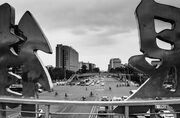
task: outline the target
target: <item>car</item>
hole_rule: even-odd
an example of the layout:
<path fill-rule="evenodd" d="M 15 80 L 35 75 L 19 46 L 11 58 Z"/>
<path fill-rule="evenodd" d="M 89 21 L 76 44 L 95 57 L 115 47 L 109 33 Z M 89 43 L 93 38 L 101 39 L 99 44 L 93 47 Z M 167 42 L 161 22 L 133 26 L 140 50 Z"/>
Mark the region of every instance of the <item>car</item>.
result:
<path fill-rule="evenodd" d="M 96 84 L 99 84 L 101 82 L 98 80 L 97 79 Z"/>
<path fill-rule="evenodd" d="M 122 98 L 121 97 L 117 97 L 115 96 L 110 100 L 115 101 L 122 101 Z"/>
<path fill-rule="evenodd" d="M 83 86 L 87 85 L 86 84 L 86 82 L 82 81 L 80 81 L 80 85 Z"/>
<path fill-rule="evenodd" d="M 94 86 L 95 85 L 94 81 L 92 84 L 91 82 L 91 86 Z"/>
<path fill-rule="evenodd" d="M 69 82 L 68 85 L 72 85 L 71 86 L 76 84 L 74 83 L 76 82 Z"/>
<path fill-rule="evenodd" d="M 80 85 L 80 82 L 77 82 L 76 85 Z"/>
<path fill-rule="evenodd" d="M 106 84 L 102 83 L 101 82 L 101 86 L 104 86 Z"/>
<path fill-rule="evenodd" d="M 101 99 L 101 101 L 109 101 L 107 96 L 102 96 Z"/>
<path fill-rule="evenodd" d="M 41 93 L 43 92 L 43 89 L 38 89 L 38 92 Z"/>
<path fill-rule="evenodd" d="M 122 96 L 122 100 L 126 100 L 128 97 L 129 96 Z"/>
<path fill-rule="evenodd" d="M 89 82 L 90 80 L 89 79 L 85 79 L 84 82 Z"/>
<path fill-rule="evenodd" d="M 114 96 L 111 100 L 112 101 L 122 101 L 122 99 L 123 98 L 119 97 Z M 114 105 L 116 106 L 112 106 L 112 109 L 114 109 L 118 106 Z"/>
<path fill-rule="evenodd" d="M 162 114 L 159 115 L 163 118 L 174 118 L 174 115 L 169 113 L 171 112 L 168 110 L 162 110 L 158 112 Z M 163 115 L 163 113 L 164 113 L 164 114 Z"/>
<path fill-rule="evenodd" d="M 106 115 L 107 111 L 107 110 L 105 106 L 100 106 L 98 110 L 98 115 L 99 117 L 103 117 L 108 116 Z"/>
<path fill-rule="evenodd" d="M 67 83 L 65 82 L 58 82 L 58 85 L 61 85 L 63 86 Z"/>
<path fill-rule="evenodd" d="M 92 83 L 90 81 L 85 84 L 87 86 L 88 86 Z"/>

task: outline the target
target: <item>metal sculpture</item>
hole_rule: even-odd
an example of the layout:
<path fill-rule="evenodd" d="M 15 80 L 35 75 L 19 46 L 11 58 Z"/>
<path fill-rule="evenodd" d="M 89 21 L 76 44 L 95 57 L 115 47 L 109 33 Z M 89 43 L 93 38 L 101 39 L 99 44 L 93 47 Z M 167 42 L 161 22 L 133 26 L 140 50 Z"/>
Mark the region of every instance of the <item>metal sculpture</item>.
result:
<path fill-rule="evenodd" d="M 37 97 L 35 96 L 36 88 L 36 83 L 40 83 L 45 90 L 51 90 L 53 86 L 52 87 L 52 82 L 48 72 L 47 71 L 40 60 L 40 59 L 37 54 L 37 50 L 40 50 L 47 53 L 52 53 L 52 50 L 46 38 L 41 29 L 32 15 L 29 11 L 26 12 L 20 20 L 20 21 L 17 26 L 14 24 L 15 18 L 15 10 L 8 4 L 6 3 L 0 6 L 0 48 L 1 52 L 0 53 L 0 96 L 10 96 Z M 14 92 L 8 91 L 8 87 L 15 82 L 18 78 L 11 72 L 9 72 L 9 68 L 13 68 L 14 67 L 21 67 L 22 69 L 22 74 L 21 79 L 22 77 L 23 90 L 22 95 Z M 27 107 L 23 107 L 23 105 L 22 104 L 22 109 L 26 110 Z M 8 106 L 15 107 L 11 105 L 10 105 Z"/>
<path fill-rule="evenodd" d="M 179 81 L 180 75 L 180 39 L 180 9 L 175 7 L 158 3 L 153 0 L 141 0 L 141 2 L 138 6 L 136 10 L 136 14 L 138 21 L 139 25 L 140 37 L 140 50 L 143 54 L 142 55 L 132 56 L 129 60 L 129 65 L 149 75 L 150 77 L 143 85 L 139 87 L 137 91 L 128 98 L 128 100 L 132 100 L 136 99 L 140 100 L 159 99 L 168 99 L 173 98 L 180 97 L 180 79 Z M 168 23 L 170 23 L 172 27 L 169 29 L 165 29 L 159 32 L 156 31 L 155 24 L 155 20 L 159 20 Z M 137 112 L 146 113 L 150 109 L 155 107 L 150 105 L 145 107 L 135 106 L 129 108 L 130 113 L 139 113 Z M 167 43 L 171 44 L 172 49 L 163 49 L 156 44 L 158 39 Z M 179 111 L 180 107 L 179 105 L 171 105 L 174 111 Z M 113 112 L 123 112 L 121 107 L 117 107 Z M 155 59 L 157 60 L 150 63 L 145 59 L 147 58 Z M 170 108 L 170 106 L 167 107 Z"/>
<path fill-rule="evenodd" d="M 142 53 L 143 51 L 143 55 L 134 56 L 129 59 L 129 64 L 138 69 L 151 76 L 149 80 L 145 82 L 146 83 L 142 86 L 140 88 L 135 94 L 133 94 L 131 98 L 150 98 L 154 99 L 157 97 L 165 98 L 174 97 L 180 97 L 180 86 L 180 82 L 178 79 L 180 76 L 180 64 L 179 60 L 180 56 L 180 39 L 179 41 L 180 35 L 180 9 L 170 6 L 157 3 L 153 0 L 142 0 L 139 6 L 137 7 L 136 12 L 137 17 L 139 25 L 140 33 L 140 49 Z M 161 32 L 157 33 L 155 29 L 155 25 L 154 20 L 157 19 L 171 24 L 173 28 L 169 29 L 165 29 Z M 166 49 L 162 49 L 157 45 L 156 40 L 158 39 L 171 44 L 172 45 L 172 49 L 168 50 Z M 155 61 L 149 64 L 146 60 L 146 56 L 147 57 L 155 59 L 157 59 L 160 61 Z M 169 84 L 169 88 L 163 86 Z M 172 83 L 168 83 L 171 79 Z"/>

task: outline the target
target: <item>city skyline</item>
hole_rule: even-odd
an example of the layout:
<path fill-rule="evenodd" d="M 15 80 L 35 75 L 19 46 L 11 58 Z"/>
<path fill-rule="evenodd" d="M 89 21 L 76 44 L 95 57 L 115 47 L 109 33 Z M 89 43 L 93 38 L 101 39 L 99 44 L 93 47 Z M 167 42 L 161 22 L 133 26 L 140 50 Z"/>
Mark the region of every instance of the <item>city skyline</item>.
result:
<path fill-rule="evenodd" d="M 18 21 L 27 10 L 31 12 L 37 21 L 44 32 L 51 45 L 53 50 L 53 54 L 51 55 L 44 53 L 38 53 L 41 59 L 45 65 L 51 65 L 55 66 L 55 49 L 57 44 L 61 44 L 71 46 L 79 52 L 79 61 L 90 62 L 95 63 L 102 70 L 107 70 L 109 61 L 112 58 L 120 58 L 123 64 L 128 62 L 129 58 L 134 55 L 141 54 L 139 47 L 138 24 L 134 13 L 136 8 L 141 0 L 77 0 L 52 0 L 54 1 L 42 0 L 37 1 L 35 0 L 28 1 L 20 0 L 16 1 L 8 0 L 1 0 L 0 4 L 8 3 L 15 8 L 16 20 L 16 24 L 18 24 Z M 164 3 L 178 7 L 180 7 L 180 1 L 176 0 L 155 0 L 158 2 Z"/>

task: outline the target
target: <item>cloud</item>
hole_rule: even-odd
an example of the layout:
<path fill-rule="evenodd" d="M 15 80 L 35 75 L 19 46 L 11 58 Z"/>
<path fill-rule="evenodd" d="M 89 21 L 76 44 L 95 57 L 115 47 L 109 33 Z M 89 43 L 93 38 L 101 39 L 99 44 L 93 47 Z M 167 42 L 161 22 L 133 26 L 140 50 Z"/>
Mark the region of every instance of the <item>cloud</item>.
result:
<path fill-rule="evenodd" d="M 71 32 L 76 35 L 86 35 L 88 32 L 86 28 L 74 28 L 74 30 L 73 28 Z"/>
<path fill-rule="evenodd" d="M 2 0 L 9 3 L 16 8 L 17 19 L 21 19 L 20 18 L 26 10 L 29 10 L 34 15 L 36 19 L 40 24 L 40 25 L 48 31 L 58 29 L 71 29 L 74 34 L 78 35 L 85 34 L 89 31 L 95 30 L 98 31 L 94 33 L 100 33 L 103 35 L 112 35 L 109 33 L 119 33 L 128 31 L 133 29 L 136 28 L 136 23 L 134 13 L 135 8 L 138 4 L 140 0 L 110 0 L 112 1 L 106 0 L 55 0 L 51 1 L 47 0 L 33 0 L 24 2 L 24 0 L 19 0 L 15 2 L 10 0 Z M 105 30 L 103 29 L 107 30 L 105 32 L 101 32 Z"/>
<path fill-rule="evenodd" d="M 71 46 L 78 51 L 80 56 L 80 60 L 85 61 L 93 62 L 102 68 L 106 69 L 110 58 L 117 57 L 121 59 L 123 63 L 127 61 L 130 56 L 140 53 L 139 49 L 138 32 L 138 25 L 135 17 L 134 12 L 137 6 L 141 0 L 52 0 L 30 0 L 26 1 L 22 0 L 1 0 L 1 3 L 7 2 L 15 7 L 16 13 L 16 21 L 17 23 L 27 9 L 30 11 L 40 25 L 45 34 L 49 40 L 54 52 L 52 56 L 47 56 L 45 61 L 46 65 L 48 64 L 55 63 L 55 48 L 57 44 L 62 44 Z M 165 3 L 170 4 L 174 6 L 180 7 L 180 0 L 155 0 L 161 3 Z"/>
<path fill-rule="evenodd" d="M 103 48 L 109 47 L 115 44 L 116 44 L 116 40 L 112 38 L 107 37 L 103 37 L 94 36 L 90 37 L 88 37 L 92 39 L 85 40 L 84 39 L 82 43 L 81 41 L 83 47 L 89 48 L 100 47 L 105 47 Z"/>
<path fill-rule="evenodd" d="M 64 28 L 85 27 L 89 29 L 93 27 L 106 27 L 104 28 L 113 27 L 118 27 L 125 30 L 130 29 L 135 29 L 137 24 L 136 21 L 134 13 L 135 9 L 140 2 L 142 0 L 55 0 L 51 1 L 47 0 L 34 0 L 28 1 L 20 0 L 16 1 L 8 0 L 2 0 L 2 1 L 10 3 L 11 5 L 15 7 L 17 12 L 16 13 L 18 17 L 17 16 L 18 20 L 23 14 L 26 10 L 29 10 L 42 25 L 50 30 L 57 28 L 57 29 L 62 28 Z M 173 5 L 180 6 L 180 2 L 176 0 L 172 1 L 166 0 L 156 0 L 157 2 L 170 4 Z"/>
<path fill-rule="evenodd" d="M 43 24 L 47 23 L 48 27 L 51 28 L 64 28 L 71 27 L 88 26 L 86 27 L 95 26 L 121 26 L 124 21 L 126 22 L 127 20 L 126 18 L 131 21 L 134 16 L 131 17 L 132 14 L 130 13 L 131 9 L 134 12 L 135 5 L 136 6 L 139 2 L 138 1 L 140 0 L 132 0 L 134 1 L 126 0 L 110 0 L 112 1 L 106 0 L 55 0 L 51 1 L 47 0 L 33 0 L 24 2 L 23 0 L 19 0 L 15 2 L 9 0 L 5 0 L 3 1 L 8 1 L 10 3 L 19 11 L 23 11 L 30 10 Z M 132 22 L 125 24 L 123 24 L 129 26 Z"/>

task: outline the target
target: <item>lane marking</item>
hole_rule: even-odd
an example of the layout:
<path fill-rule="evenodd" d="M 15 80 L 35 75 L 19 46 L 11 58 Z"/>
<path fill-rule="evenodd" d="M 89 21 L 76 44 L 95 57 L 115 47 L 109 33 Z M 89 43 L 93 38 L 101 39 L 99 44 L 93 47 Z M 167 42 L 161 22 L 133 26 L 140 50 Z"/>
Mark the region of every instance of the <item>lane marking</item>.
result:
<path fill-rule="evenodd" d="M 90 113 L 95 113 L 96 109 L 97 109 L 97 106 L 93 106 Z M 97 118 L 97 115 L 91 114 L 90 114 L 88 118 L 93 118 L 95 115 L 95 118 Z M 96 102 L 98 98 L 96 98 L 95 100 Z"/>
<path fill-rule="evenodd" d="M 93 106 L 90 113 L 94 113 L 95 109 L 96 106 Z M 90 114 L 88 118 L 93 118 L 94 115 L 92 114 Z"/>
<path fill-rule="evenodd" d="M 63 113 L 68 107 L 68 105 L 66 105 L 62 110 L 61 112 Z"/>
<path fill-rule="evenodd" d="M 20 113 L 16 113 L 9 115 L 8 118 L 14 118 L 20 116 Z"/>

